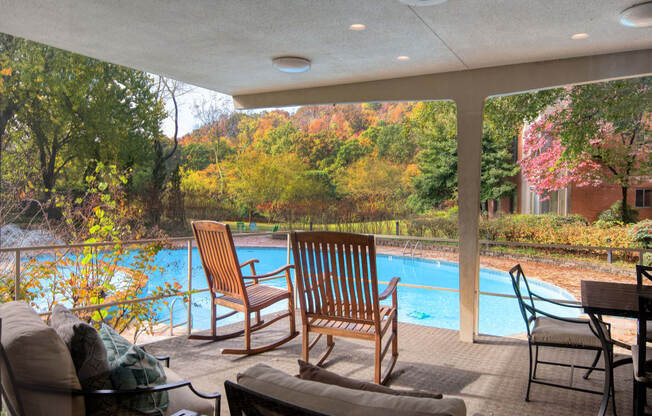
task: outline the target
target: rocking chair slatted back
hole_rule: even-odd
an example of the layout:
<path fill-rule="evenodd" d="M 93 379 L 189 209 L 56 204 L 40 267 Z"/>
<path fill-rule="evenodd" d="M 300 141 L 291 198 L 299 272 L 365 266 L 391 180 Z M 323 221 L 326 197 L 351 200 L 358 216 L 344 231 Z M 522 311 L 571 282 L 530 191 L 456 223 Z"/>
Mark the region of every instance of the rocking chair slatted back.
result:
<path fill-rule="evenodd" d="M 193 222 L 192 227 L 209 287 L 215 292 L 242 299 L 246 304 L 247 296 L 230 228 L 227 224 L 209 221 Z"/>
<path fill-rule="evenodd" d="M 296 270 L 296 283 L 303 313 L 317 318 L 324 317 L 350 322 L 359 322 L 363 324 L 379 325 L 380 320 L 376 263 L 376 256 L 373 236 L 330 232 L 300 232 L 292 234 L 293 252 Z"/>

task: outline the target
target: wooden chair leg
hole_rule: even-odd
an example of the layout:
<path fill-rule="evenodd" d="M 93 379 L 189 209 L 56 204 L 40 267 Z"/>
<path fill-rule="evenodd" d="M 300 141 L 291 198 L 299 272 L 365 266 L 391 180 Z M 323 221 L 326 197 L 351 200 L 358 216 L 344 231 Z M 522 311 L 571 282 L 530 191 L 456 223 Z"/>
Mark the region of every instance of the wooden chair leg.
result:
<path fill-rule="evenodd" d="M 288 310 L 290 314 L 289 318 L 290 320 L 290 333 L 294 333 L 296 332 L 295 311 L 293 298 L 291 295 L 288 299 Z"/>
<path fill-rule="evenodd" d="M 381 339 L 378 335 L 375 342 L 374 375 L 374 382 L 377 384 L 381 384 L 381 364 L 382 360 L 381 355 Z"/>
<path fill-rule="evenodd" d="M 309 335 L 308 330 L 306 325 L 303 325 L 302 338 L 302 360 L 306 362 L 309 362 Z"/>
<path fill-rule="evenodd" d="M 211 335 L 215 338 L 217 334 L 216 325 L 216 306 L 211 300 Z"/>
<path fill-rule="evenodd" d="M 245 350 L 250 350 L 251 345 L 251 334 L 250 319 L 250 315 L 247 311 L 247 313 L 245 313 L 244 332 L 245 342 Z"/>

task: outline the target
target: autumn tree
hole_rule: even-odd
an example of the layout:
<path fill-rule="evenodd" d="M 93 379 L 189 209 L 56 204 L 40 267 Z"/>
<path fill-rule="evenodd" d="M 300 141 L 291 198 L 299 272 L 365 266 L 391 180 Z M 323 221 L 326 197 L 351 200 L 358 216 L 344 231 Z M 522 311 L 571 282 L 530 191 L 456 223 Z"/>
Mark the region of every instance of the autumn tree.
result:
<path fill-rule="evenodd" d="M 621 189 L 621 218 L 624 224 L 633 220 L 627 201 L 628 190 L 633 184 L 649 178 L 652 171 L 652 140 L 650 136 L 652 100 L 651 77 L 623 80 L 575 86 L 565 90 L 562 100 L 528 128 L 524 135 L 525 156 L 521 163 L 524 175 L 540 194 L 565 188 L 571 184 L 581 186 L 618 185 Z"/>
<path fill-rule="evenodd" d="M 115 164 L 122 169 L 145 164 L 148 158 L 147 145 L 157 133 L 163 112 L 150 90 L 151 80 L 147 74 L 21 39 L 8 38 L 3 34 L 0 60 L 5 66 L 8 61 L 13 63 L 10 76 L 3 80 L 2 109 L 14 108 L 5 137 L 11 141 L 11 151 L 3 152 L 3 158 L 16 158 L 24 161 L 26 169 L 31 169 L 39 175 L 42 200 L 49 200 L 60 176 L 64 175 L 67 181 L 83 187 L 86 174 L 94 169 L 96 161 Z"/>

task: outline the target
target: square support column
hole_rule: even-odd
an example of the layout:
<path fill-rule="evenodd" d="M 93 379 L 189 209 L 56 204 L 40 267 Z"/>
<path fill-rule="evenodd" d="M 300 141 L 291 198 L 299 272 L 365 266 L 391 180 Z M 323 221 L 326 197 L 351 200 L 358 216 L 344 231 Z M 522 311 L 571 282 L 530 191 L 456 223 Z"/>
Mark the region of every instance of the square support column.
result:
<path fill-rule="evenodd" d="M 483 113 L 483 99 L 476 98 L 457 102 L 458 154 L 458 196 L 459 214 L 458 218 L 459 230 L 459 295 L 460 317 L 460 340 L 464 342 L 473 342 L 477 329 L 479 278 L 479 224 L 480 202 L 481 164 L 481 152 Z"/>

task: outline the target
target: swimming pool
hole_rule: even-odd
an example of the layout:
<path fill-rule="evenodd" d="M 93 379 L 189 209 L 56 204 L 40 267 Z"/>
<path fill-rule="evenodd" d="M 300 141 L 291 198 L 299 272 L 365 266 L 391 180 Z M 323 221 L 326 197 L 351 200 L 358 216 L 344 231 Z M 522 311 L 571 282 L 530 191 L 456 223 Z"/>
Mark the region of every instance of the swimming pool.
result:
<path fill-rule="evenodd" d="M 449 329 L 459 329 L 459 294 L 455 292 L 398 286 L 399 321 Z M 458 289 L 458 267 L 456 263 L 378 254 L 377 259 L 378 280 L 387 282 L 394 276 L 401 277 L 401 283 L 452 289 Z M 479 302 L 479 331 L 484 334 L 504 336 L 524 332 L 525 326 L 516 299 L 481 295 Z M 164 269 L 152 275 L 148 283 L 148 290 L 174 279 L 187 289 L 187 249 L 162 250 L 157 254 L 156 263 Z M 240 263 L 252 258 L 260 259 L 255 269 L 259 274 L 271 271 L 287 263 L 287 253 L 285 248 L 261 248 L 239 247 L 237 251 Z M 507 273 L 480 268 L 480 291 L 513 295 L 511 280 Z M 210 302 L 208 293 L 199 293 L 192 296 L 193 328 L 204 329 L 210 328 Z M 575 300 L 569 293 L 553 285 L 530 279 L 530 287 L 540 295 L 549 298 Z M 192 289 L 205 289 L 207 285 L 197 249 L 193 249 Z M 540 304 L 545 311 L 564 316 L 578 316 L 573 310 L 559 306 Z M 174 321 L 178 323 L 186 320 L 186 312 L 178 303 L 174 313 Z M 220 325 L 241 321 L 241 313 L 220 321 Z M 265 310 L 269 312 L 284 310 L 287 306 L 283 301 Z M 265 283 L 285 287 L 285 279 L 279 279 Z M 168 318 L 168 312 L 164 310 L 159 314 L 160 318 Z M 228 310 L 218 306 L 218 316 Z M 380 285 L 381 292 L 386 285 Z"/>

